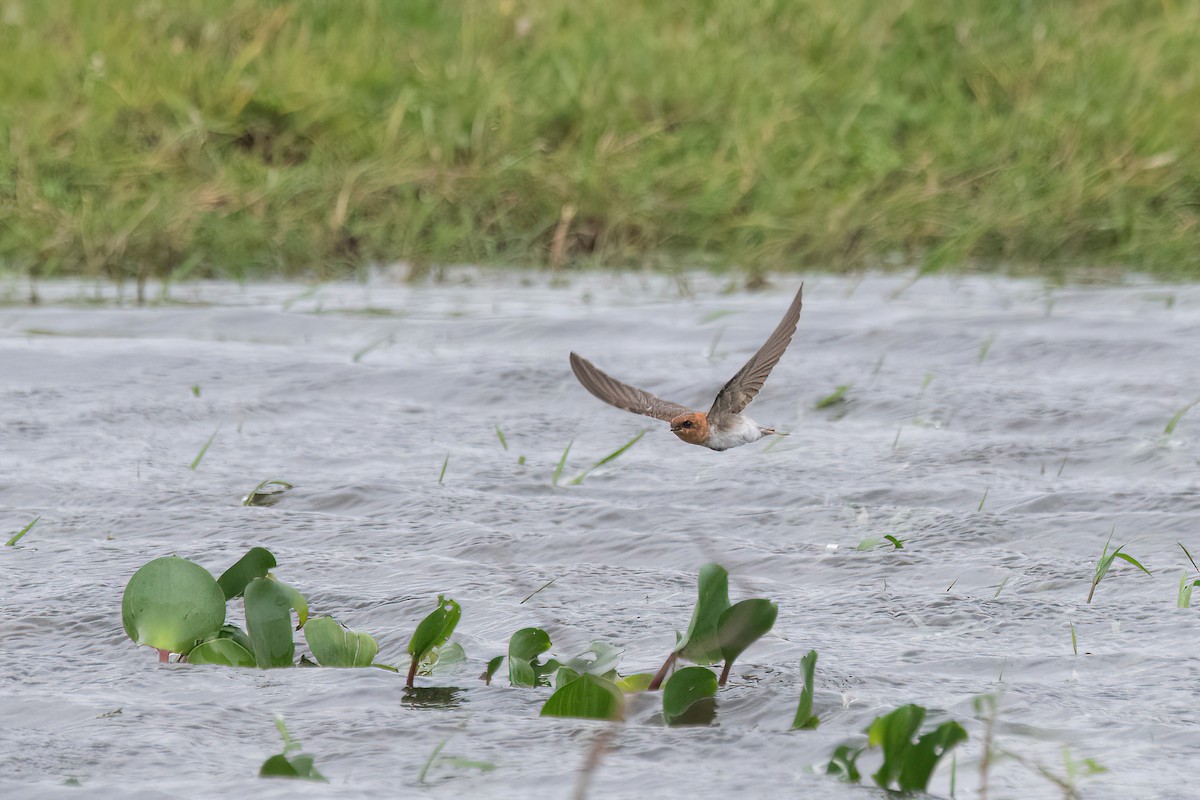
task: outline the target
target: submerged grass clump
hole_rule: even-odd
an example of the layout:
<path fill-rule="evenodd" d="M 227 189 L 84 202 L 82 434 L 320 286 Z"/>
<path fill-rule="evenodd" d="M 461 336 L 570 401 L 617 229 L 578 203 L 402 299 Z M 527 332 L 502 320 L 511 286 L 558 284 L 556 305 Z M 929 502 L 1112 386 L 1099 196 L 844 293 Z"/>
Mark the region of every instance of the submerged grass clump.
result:
<path fill-rule="evenodd" d="M 0 264 L 38 277 L 74 273 L 136 281 L 284 273 L 346 276 L 377 261 L 568 264 L 589 259 L 611 264 L 687 259 L 764 269 L 819 264 L 834 269 L 918 259 L 929 271 L 971 260 L 1041 264 L 1124 264 L 1176 275 L 1198 275 L 1196 91 L 1188 57 L 1200 49 L 1200 11 L 1195 4 L 918 2 L 896 5 L 860 0 L 798 4 L 758 0 L 743 4 L 615 4 L 601 0 L 383 2 L 345 8 L 317 0 L 281 4 L 234 0 L 133 4 L 120 0 L 9 3 L 0 39 L 0 175 Z"/>

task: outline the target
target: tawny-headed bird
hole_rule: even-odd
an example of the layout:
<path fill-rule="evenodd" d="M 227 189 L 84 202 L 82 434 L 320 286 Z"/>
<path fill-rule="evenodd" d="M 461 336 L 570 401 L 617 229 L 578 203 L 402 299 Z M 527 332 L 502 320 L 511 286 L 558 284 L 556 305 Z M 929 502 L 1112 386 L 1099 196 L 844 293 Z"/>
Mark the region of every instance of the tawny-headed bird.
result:
<path fill-rule="evenodd" d="M 669 422 L 672 433 L 685 442 L 721 451 L 756 441 L 778 431 L 762 426 L 740 413 L 755 397 L 790 343 L 796 329 L 802 306 L 802 284 L 783 318 L 765 343 L 720 391 L 708 412 L 695 411 L 679 404 L 662 400 L 650 393 L 613 378 L 574 352 L 570 352 L 570 364 L 578 380 L 594 396 L 617 408 Z"/>

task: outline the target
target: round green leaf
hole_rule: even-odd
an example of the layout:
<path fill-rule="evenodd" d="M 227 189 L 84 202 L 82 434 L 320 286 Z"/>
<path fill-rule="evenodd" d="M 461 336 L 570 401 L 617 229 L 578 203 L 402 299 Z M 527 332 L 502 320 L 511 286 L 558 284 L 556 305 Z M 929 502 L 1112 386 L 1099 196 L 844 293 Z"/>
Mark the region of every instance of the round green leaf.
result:
<path fill-rule="evenodd" d="M 706 724 L 711 721 L 713 713 L 712 699 L 716 695 L 718 686 L 717 678 L 712 671 L 704 667 L 688 667 L 676 671 L 666 683 L 663 690 L 663 714 L 667 724 L 690 723 L 701 723 Z"/>
<path fill-rule="evenodd" d="M 591 674 L 585 674 L 554 692 L 541 709 L 541 716 L 550 716 L 613 720 L 623 719 L 624 707 L 624 695 L 612 682 Z"/>
<path fill-rule="evenodd" d="M 256 667 L 256 662 L 254 656 L 237 642 L 230 638 L 215 638 L 202 643 L 193 648 L 188 655 L 188 662 L 194 664 L 213 664 L 236 667 Z"/>
<path fill-rule="evenodd" d="M 317 662 L 326 667 L 370 667 L 379 648 L 376 642 L 368 633 L 350 631 L 333 618 L 327 616 L 310 619 L 304 629 L 306 640 Z"/>
<path fill-rule="evenodd" d="M 217 582 L 207 570 L 191 561 L 172 556 L 156 559 L 141 567 L 131 578 L 125 589 L 122 601 L 122 618 L 125 631 L 136 643 L 175 653 L 188 653 L 198 641 L 222 626 L 225 618 L 225 597 Z"/>

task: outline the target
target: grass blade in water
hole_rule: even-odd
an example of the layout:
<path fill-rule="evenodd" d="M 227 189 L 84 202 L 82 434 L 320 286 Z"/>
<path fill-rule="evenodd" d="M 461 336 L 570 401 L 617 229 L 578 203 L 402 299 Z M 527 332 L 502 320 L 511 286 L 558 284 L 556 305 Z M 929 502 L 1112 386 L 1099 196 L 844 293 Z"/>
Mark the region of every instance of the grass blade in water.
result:
<path fill-rule="evenodd" d="M 190 465 L 190 470 L 195 471 L 205 456 L 220 429 L 219 425 L 206 442 Z"/>
<path fill-rule="evenodd" d="M 14 546 L 28 533 L 41 518 L 41 515 L 36 517 L 19 531 L 15 534 L 6 542 L 6 546 Z"/>
<path fill-rule="evenodd" d="M 574 440 L 571 440 L 566 447 L 556 467 L 552 477 L 552 485 L 557 486 L 565 466 L 566 460 Z"/>
<path fill-rule="evenodd" d="M 643 429 L 630 440 L 620 447 L 594 464 L 572 480 L 570 485 L 577 485 L 581 484 L 588 474 L 599 467 L 611 462 L 622 455 L 640 440 L 647 431 Z"/>

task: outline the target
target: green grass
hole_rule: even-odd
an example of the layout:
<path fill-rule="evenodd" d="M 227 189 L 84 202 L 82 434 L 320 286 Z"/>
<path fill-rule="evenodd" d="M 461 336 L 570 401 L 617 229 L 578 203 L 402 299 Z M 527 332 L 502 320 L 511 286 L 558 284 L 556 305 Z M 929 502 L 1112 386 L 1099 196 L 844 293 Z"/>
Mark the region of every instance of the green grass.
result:
<path fill-rule="evenodd" d="M 219 0 L 137 3 L 121 0 L 13 1 L 0 28 L 0 270 L 39 277 L 74 274 L 138 281 L 207 276 L 242 278 L 281 273 L 319 278 L 353 275 L 371 261 L 409 260 L 417 269 L 436 263 L 672 265 L 845 269 L 912 262 L 932 269 L 984 263 L 1059 267 L 1116 265 L 1200 278 L 1200 85 L 1191 66 L 1200 47 L 1200 1 L 1063 3 L 758 1 L 615 4 L 601 0 L 352 2 Z"/>

